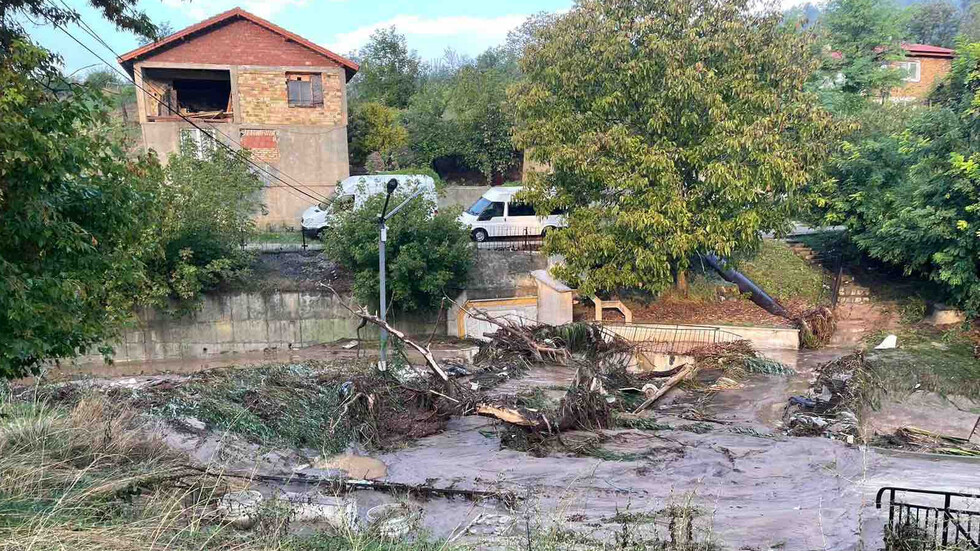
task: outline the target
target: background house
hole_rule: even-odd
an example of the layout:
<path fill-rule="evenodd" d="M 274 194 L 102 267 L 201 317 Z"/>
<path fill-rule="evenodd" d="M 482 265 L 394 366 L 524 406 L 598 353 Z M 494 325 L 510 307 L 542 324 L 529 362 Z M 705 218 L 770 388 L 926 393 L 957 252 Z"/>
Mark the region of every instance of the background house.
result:
<path fill-rule="evenodd" d="M 233 147 L 240 145 L 251 150 L 253 159 L 265 170 L 313 196 L 329 196 L 337 182 L 349 176 L 347 129 L 346 85 L 358 69 L 357 64 L 237 7 L 121 56 L 118 61 L 134 78 L 138 88 L 137 103 L 144 147 L 156 150 L 164 158 L 178 148 L 182 135 L 203 142 L 201 132 L 177 115 L 183 115 Z M 267 184 L 264 198 L 270 212 L 258 220 L 263 227 L 297 226 L 301 212 L 316 201 L 279 180 L 261 173 Z"/>
<path fill-rule="evenodd" d="M 905 70 L 907 75 L 902 86 L 896 87 L 891 90 L 890 97 L 893 101 L 907 101 L 918 102 L 925 101 L 932 90 L 950 71 L 955 51 L 947 48 L 923 44 L 902 44 L 906 59 L 892 63 L 896 67 Z"/>

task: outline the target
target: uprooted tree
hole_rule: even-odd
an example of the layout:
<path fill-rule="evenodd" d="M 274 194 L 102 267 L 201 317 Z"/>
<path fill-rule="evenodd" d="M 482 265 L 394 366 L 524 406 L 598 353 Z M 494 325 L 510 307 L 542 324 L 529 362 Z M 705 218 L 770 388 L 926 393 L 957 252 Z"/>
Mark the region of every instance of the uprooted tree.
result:
<path fill-rule="evenodd" d="M 554 270 L 561 279 L 575 282 L 584 294 L 624 287 L 661 290 L 675 281 L 683 287 L 690 257 L 697 252 L 712 252 L 722 257 L 760 245 L 762 232 L 787 232 L 792 217 L 820 198 L 821 169 L 835 133 L 832 119 L 803 88 L 818 65 L 811 52 L 811 36 L 784 27 L 779 13 L 753 11 L 748 1 L 696 0 L 585 0 L 554 22 L 536 31 L 520 61 L 525 79 L 511 90 L 518 121 L 516 140 L 535 160 L 548 164 L 551 170 L 530 173 L 525 182 L 528 198 L 541 213 L 568 206 L 568 228 L 546 236 L 545 252 L 563 255 L 566 263 Z"/>

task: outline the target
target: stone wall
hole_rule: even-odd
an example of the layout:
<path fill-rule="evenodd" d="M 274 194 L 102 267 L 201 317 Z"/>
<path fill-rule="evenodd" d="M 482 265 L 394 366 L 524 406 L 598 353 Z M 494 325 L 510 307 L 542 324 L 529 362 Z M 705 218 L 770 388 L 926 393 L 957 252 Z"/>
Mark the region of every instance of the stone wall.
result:
<path fill-rule="evenodd" d="M 346 125 L 346 110 L 343 105 L 344 83 L 344 69 L 338 68 L 321 72 L 310 70 L 321 75 L 323 90 L 323 105 L 318 107 L 309 107 L 289 106 L 288 102 L 285 70 L 273 68 L 241 68 L 238 73 L 238 91 L 243 124 L 299 125 Z"/>
<path fill-rule="evenodd" d="M 215 294 L 206 296 L 202 309 L 193 315 L 177 318 L 150 308 L 140 313 L 136 327 L 126 332 L 120 342 L 112 343 L 116 353 L 113 361 L 122 363 L 161 360 L 201 359 L 274 348 L 282 349 L 299 348 L 358 337 L 356 329 L 360 321 L 347 311 L 333 294 L 314 292 L 276 292 L 263 294 L 257 293 Z M 411 335 L 428 335 L 437 323 L 436 312 L 426 316 L 410 315 L 393 315 L 395 326 Z M 79 364 L 102 363 L 101 355 L 94 354 L 77 359 Z M 370 324 L 361 330 L 361 338 L 377 337 L 379 331 Z M 438 323 L 438 334 L 445 334 L 445 323 Z"/>

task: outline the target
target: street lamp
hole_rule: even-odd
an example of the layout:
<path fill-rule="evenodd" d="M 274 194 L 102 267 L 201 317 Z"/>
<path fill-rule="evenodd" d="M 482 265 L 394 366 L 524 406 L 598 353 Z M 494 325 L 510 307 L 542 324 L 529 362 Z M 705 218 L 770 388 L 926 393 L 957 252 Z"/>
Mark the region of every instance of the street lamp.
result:
<path fill-rule="evenodd" d="M 379 230 L 379 303 L 381 321 L 386 323 L 386 261 L 387 221 L 413 199 L 420 195 L 425 190 L 421 186 L 410 196 L 388 213 L 387 209 L 391 196 L 395 191 L 399 184 L 397 179 L 393 178 L 388 181 L 386 188 L 387 192 L 383 209 L 378 218 Z M 387 368 L 387 347 L 388 333 L 385 328 L 381 326 L 380 335 L 380 355 L 378 369 L 385 372 Z"/>

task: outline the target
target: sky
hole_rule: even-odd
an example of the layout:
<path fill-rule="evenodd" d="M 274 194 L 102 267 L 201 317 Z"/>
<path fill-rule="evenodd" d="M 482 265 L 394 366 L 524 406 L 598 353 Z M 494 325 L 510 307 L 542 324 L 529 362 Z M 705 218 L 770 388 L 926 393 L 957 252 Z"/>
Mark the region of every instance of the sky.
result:
<path fill-rule="evenodd" d="M 406 37 L 409 47 L 416 50 L 425 61 L 439 58 L 448 47 L 471 57 L 504 41 L 508 31 L 518 26 L 532 13 L 565 11 L 572 6 L 573 0 L 297 0 L 141 0 L 139 5 L 156 24 L 167 22 L 175 31 L 237 6 L 251 12 L 339 54 L 347 55 L 365 44 L 374 30 L 394 25 Z M 32 37 L 42 45 L 62 56 L 65 71 L 84 73 L 100 61 L 61 32 L 49 26 L 24 22 Z M 83 19 L 115 52 L 121 54 L 138 47 L 137 37 L 129 33 L 118 31 L 83 0 L 61 0 L 80 13 Z M 114 61 L 114 55 L 76 27 L 68 31 L 109 61 Z M 803 0 L 780 0 L 784 8 Z"/>

